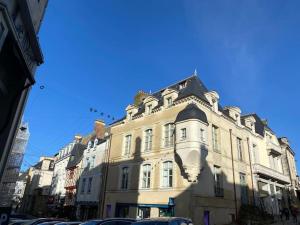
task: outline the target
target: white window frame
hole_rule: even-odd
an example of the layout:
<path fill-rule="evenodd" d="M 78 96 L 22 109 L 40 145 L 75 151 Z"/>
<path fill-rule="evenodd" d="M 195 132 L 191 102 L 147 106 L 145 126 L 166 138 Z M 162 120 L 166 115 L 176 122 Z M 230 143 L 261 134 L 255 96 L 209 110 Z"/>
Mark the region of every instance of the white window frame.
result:
<path fill-rule="evenodd" d="M 150 129 L 146 129 L 144 132 L 144 141 L 145 139 L 144 144 L 144 152 L 148 152 L 152 150 L 153 138 L 153 129 L 149 128 Z"/>
<path fill-rule="evenodd" d="M 166 160 L 161 163 L 161 185 L 159 185 L 163 188 L 173 188 L 174 184 L 174 162 L 171 160 Z M 165 166 L 166 164 L 170 164 L 169 163 L 171 164 L 171 168 L 168 166 L 166 169 Z M 172 180 L 171 183 L 170 185 L 170 175 L 171 177 Z M 164 179 L 167 179 L 167 184 L 166 184 Z M 168 173 L 166 177 L 165 175 L 165 171 L 166 172 Z M 171 170 L 172 171 L 171 176 L 170 174 L 170 168 Z"/>
<path fill-rule="evenodd" d="M 124 146 L 123 155 L 130 155 L 131 149 L 132 135 L 130 134 L 128 134 L 124 136 Z M 126 139 L 129 138 L 129 141 Z"/>
<path fill-rule="evenodd" d="M 174 131 L 175 127 L 174 123 L 166 123 L 164 126 L 163 138 L 164 142 L 164 147 L 166 148 L 175 146 L 174 145 Z"/>
<path fill-rule="evenodd" d="M 244 160 L 243 147 L 243 143 L 241 138 L 237 137 L 236 139 L 237 147 L 238 160 L 242 161 Z"/>
<path fill-rule="evenodd" d="M 215 126 L 217 125 L 212 125 L 212 146 L 214 151 L 218 152 L 220 151 L 219 146 L 220 146 L 219 139 L 219 127 Z"/>
<path fill-rule="evenodd" d="M 140 179 L 141 183 L 140 188 L 143 189 L 150 189 L 152 186 L 152 164 L 150 163 L 145 163 L 141 165 L 141 170 L 140 168 L 141 174 Z M 150 172 L 150 175 L 145 177 L 146 181 L 145 186 L 144 185 L 144 167 L 148 165 L 149 171 L 146 172 Z"/>
<path fill-rule="evenodd" d="M 167 104 L 166 104 L 168 108 L 172 106 L 173 105 L 173 101 L 172 96 L 168 97 L 166 99 Z"/>

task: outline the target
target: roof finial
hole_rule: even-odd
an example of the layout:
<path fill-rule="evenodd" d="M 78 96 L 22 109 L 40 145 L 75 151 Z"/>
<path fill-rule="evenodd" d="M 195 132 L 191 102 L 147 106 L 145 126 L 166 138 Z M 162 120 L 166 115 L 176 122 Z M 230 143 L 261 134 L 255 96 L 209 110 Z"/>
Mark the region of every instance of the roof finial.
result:
<path fill-rule="evenodd" d="M 194 72 L 194 76 L 197 76 L 197 69 L 195 68 Z"/>

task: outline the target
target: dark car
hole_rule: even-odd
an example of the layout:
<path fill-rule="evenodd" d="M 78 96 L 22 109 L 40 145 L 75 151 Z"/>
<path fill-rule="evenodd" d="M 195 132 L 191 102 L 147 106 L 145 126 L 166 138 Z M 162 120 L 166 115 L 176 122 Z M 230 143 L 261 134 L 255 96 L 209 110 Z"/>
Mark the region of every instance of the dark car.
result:
<path fill-rule="evenodd" d="M 47 222 L 56 221 L 58 221 L 53 219 L 47 218 L 37 218 L 39 219 L 35 219 L 27 221 L 22 225 L 36 225 Z"/>
<path fill-rule="evenodd" d="M 135 219 L 123 218 L 109 218 L 111 219 L 99 220 L 91 220 L 81 224 L 82 225 L 130 225 L 136 221 Z"/>
<path fill-rule="evenodd" d="M 192 225 L 192 221 L 190 219 L 177 217 L 160 217 L 158 218 L 144 219 L 136 222 L 131 225 Z"/>

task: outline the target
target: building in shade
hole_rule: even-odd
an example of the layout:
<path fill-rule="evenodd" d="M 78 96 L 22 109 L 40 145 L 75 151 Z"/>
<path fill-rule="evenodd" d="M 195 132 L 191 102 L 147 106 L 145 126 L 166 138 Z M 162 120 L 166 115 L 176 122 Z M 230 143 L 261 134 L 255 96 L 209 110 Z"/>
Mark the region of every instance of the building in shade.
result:
<path fill-rule="evenodd" d="M 14 197 L 16 183 L 18 180 L 23 158 L 30 135 L 28 125 L 27 123 L 24 123 L 19 127 L 16 138 L 13 145 L 12 149 L 7 161 L 0 185 L 0 207 L 9 207 L 12 205 L 13 195 Z"/>
<path fill-rule="evenodd" d="M 101 205 L 103 199 L 101 198 L 103 190 L 104 178 L 103 174 L 105 162 L 109 145 L 109 132 L 105 125 L 103 121 L 97 120 L 95 122 L 95 129 L 91 138 L 88 143 L 87 147 L 84 151 L 82 160 L 80 178 L 78 182 L 77 187 L 78 191 L 76 196 L 77 214 L 78 219 L 84 221 L 90 219 L 99 217 L 99 205 Z"/>
<path fill-rule="evenodd" d="M 37 1 L 29 0 L 0 0 L 0 102 L 1 106 L 0 115 L 0 177 L 1 178 L 20 123 L 30 88 L 35 82 L 34 77 L 37 67 L 43 63 L 43 56 L 37 35 L 39 31 L 45 12 L 48 0 L 41 0 Z"/>
<path fill-rule="evenodd" d="M 37 216 L 46 216 L 48 212 L 48 201 L 50 194 L 50 189 L 53 175 L 54 165 L 54 157 L 41 157 L 38 163 L 31 167 L 26 171 L 27 178 L 25 191 L 22 200 L 21 205 L 20 212 Z"/>

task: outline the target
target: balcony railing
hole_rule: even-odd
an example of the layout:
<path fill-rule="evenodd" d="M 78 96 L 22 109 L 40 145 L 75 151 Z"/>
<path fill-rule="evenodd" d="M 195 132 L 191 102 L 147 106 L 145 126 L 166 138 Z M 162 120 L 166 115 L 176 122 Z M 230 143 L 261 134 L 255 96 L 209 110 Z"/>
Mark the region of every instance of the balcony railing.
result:
<path fill-rule="evenodd" d="M 267 144 L 267 148 L 269 151 L 274 153 L 275 154 L 281 155 L 282 153 L 281 147 L 278 145 L 270 141 L 268 141 Z"/>
<path fill-rule="evenodd" d="M 289 177 L 279 172 L 272 169 L 259 164 L 254 164 L 253 167 L 253 172 L 257 174 L 262 174 L 264 176 L 272 178 L 285 183 L 290 183 L 290 181 Z"/>
<path fill-rule="evenodd" d="M 222 187 L 214 186 L 214 189 L 215 197 L 224 197 L 224 189 Z"/>

